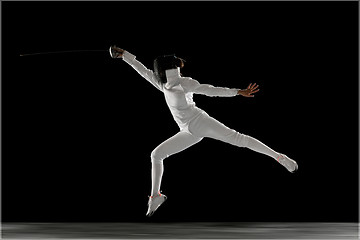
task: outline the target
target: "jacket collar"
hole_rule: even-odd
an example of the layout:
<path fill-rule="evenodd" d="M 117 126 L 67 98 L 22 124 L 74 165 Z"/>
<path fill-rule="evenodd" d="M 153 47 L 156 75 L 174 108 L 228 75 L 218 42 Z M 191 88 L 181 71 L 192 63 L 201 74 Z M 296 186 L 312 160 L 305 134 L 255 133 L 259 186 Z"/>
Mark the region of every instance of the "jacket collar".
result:
<path fill-rule="evenodd" d="M 180 68 L 178 67 L 174 69 L 169 69 L 165 71 L 166 75 L 167 78 L 176 77 L 180 77 Z"/>
<path fill-rule="evenodd" d="M 178 84 L 179 84 L 180 72 L 180 68 L 178 67 L 175 69 L 169 69 L 165 71 L 167 79 L 167 83 L 165 85 L 166 88 L 170 88 Z"/>

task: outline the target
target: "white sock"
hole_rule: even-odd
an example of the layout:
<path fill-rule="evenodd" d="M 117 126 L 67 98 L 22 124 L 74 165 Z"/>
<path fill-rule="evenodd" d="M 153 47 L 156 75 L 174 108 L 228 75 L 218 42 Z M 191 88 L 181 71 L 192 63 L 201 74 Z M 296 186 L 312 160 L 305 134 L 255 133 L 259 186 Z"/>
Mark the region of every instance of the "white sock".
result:
<path fill-rule="evenodd" d="M 279 153 L 273 150 L 258 140 L 250 136 L 247 136 L 248 140 L 247 148 L 251 149 L 252 150 L 269 156 L 275 159 L 275 160 L 278 159 L 279 155 Z"/>
<path fill-rule="evenodd" d="M 162 178 L 164 169 L 163 167 L 163 163 L 157 163 L 153 162 L 152 165 L 152 185 L 151 196 L 155 196 L 159 194 L 161 183 Z"/>

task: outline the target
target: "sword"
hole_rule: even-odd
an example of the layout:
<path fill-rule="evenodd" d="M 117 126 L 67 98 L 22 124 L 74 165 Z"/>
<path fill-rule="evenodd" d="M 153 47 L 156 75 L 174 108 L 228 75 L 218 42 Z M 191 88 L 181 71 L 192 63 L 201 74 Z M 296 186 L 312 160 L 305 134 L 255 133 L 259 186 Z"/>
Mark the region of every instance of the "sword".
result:
<path fill-rule="evenodd" d="M 108 50 L 68 50 L 66 51 L 59 51 L 45 52 L 29 53 L 24 54 L 20 54 L 20 57 L 29 56 L 39 55 L 54 54 L 67 53 L 84 52 L 104 52 Z"/>

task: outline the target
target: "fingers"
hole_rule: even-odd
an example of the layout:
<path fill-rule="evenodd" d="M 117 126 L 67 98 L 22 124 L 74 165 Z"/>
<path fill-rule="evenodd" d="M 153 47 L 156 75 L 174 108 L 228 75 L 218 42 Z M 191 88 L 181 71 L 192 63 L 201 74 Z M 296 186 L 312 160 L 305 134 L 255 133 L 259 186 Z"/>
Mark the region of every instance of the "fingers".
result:
<path fill-rule="evenodd" d="M 260 89 L 257 88 L 260 86 L 255 83 L 254 84 L 250 83 L 246 90 L 242 95 L 246 97 L 254 97 L 254 95 L 251 95 L 256 93 L 259 92 Z"/>
<path fill-rule="evenodd" d="M 258 90 L 251 91 L 251 94 L 257 93 L 260 89 L 256 89 Z"/>
<path fill-rule="evenodd" d="M 114 46 L 115 51 L 117 51 L 119 53 L 123 53 L 124 51 L 124 50 L 118 47 Z"/>
<path fill-rule="evenodd" d="M 248 89 L 254 89 L 258 88 L 259 85 L 256 85 L 256 83 L 252 84 L 251 82 L 247 88 Z"/>
<path fill-rule="evenodd" d="M 253 85 L 252 90 L 253 90 L 257 89 L 259 86 L 260 85 L 256 85 L 255 88 Z M 255 85 L 255 84 L 254 83 L 254 85 Z"/>
<path fill-rule="evenodd" d="M 256 93 L 259 92 L 260 89 L 257 88 L 260 86 L 255 84 L 257 83 L 251 84 L 253 83 L 250 83 L 245 92 L 245 94 L 243 94 L 243 96 L 248 97 L 254 97 L 254 95 L 251 95 Z"/>

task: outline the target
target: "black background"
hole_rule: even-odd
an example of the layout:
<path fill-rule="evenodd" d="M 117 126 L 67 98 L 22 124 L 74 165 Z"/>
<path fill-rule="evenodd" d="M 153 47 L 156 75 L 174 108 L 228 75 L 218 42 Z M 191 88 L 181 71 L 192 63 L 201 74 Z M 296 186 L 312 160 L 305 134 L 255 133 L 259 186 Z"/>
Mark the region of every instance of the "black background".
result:
<path fill-rule="evenodd" d="M 358 221 L 358 2 L 1 2 L 2 6 L 2 221 L 292 221 Z M 121 59 L 111 59 L 106 51 L 112 43 L 136 55 L 139 61 L 151 69 L 153 60 L 157 55 L 174 53 L 187 61 L 182 73 L 201 82 L 225 87 L 244 88 L 251 82 L 259 83 L 261 91 L 254 97 L 212 98 L 199 95 L 193 96 L 198 106 L 226 125 L 242 133 L 255 137 L 277 151 L 286 154 L 298 162 L 300 170 L 293 175 L 270 157 L 210 139 L 205 139 L 196 145 L 165 160 L 165 169 L 162 190 L 170 199 L 149 219 L 145 217 L 147 200 L 151 187 L 151 172 L 150 153 L 155 147 L 178 131 L 162 95 Z M 20 57 L 19 54 L 86 49 L 104 49 L 104 52 L 89 52 L 54 54 Z"/>

